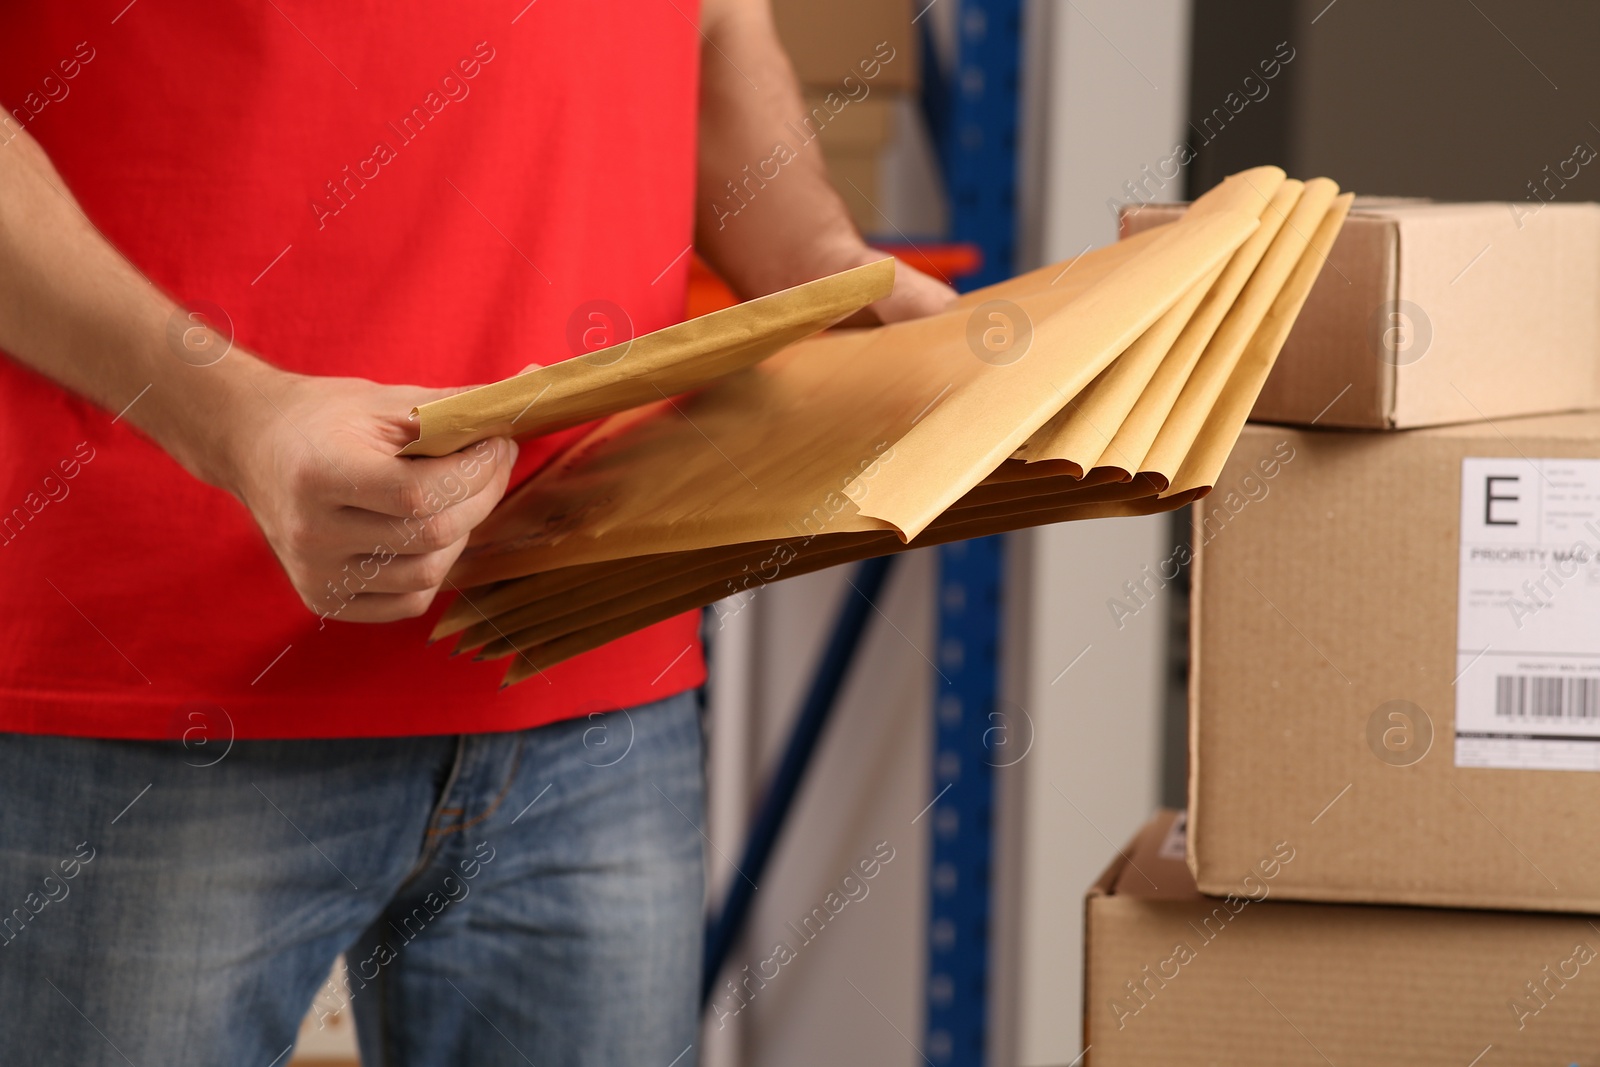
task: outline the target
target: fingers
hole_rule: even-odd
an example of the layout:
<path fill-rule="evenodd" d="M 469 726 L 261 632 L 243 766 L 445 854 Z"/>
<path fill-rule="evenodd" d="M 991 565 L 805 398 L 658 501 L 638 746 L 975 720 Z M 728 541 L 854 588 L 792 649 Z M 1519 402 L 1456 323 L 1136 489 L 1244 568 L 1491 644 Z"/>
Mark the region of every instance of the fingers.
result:
<path fill-rule="evenodd" d="M 360 595 L 375 594 L 403 594 L 436 591 L 443 585 L 451 568 L 468 543 L 468 538 L 464 536 L 449 546 L 432 552 L 410 555 L 375 555 L 369 564 L 365 555 L 352 563 L 364 577 L 356 592 Z"/>
<path fill-rule="evenodd" d="M 408 514 L 337 505 L 316 521 L 291 531 L 292 552 L 280 553 L 307 606 L 325 619 L 355 622 L 382 622 L 414 617 L 427 611 L 452 566 L 466 546 L 471 530 L 483 521 L 503 496 L 511 475 L 517 446 L 503 438 L 482 443 L 482 447 L 435 459 L 394 461 L 400 471 L 373 463 L 367 473 L 383 469 L 388 486 L 364 497 L 370 502 L 408 505 Z"/>
<path fill-rule="evenodd" d="M 375 551 L 345 561 L 334 580 L 329 581 L 316 602 L 308 601 L 308 606 L 326 619 L 355 622 L 383 622 L 415 617 L 426 612 L 446 579 L 449 571 L 468 543 L 468 538 L 464 536 L 456 542 L 437 551 L 412 555 L 397 555 L 381 546 Z"/>
<path fill-rule="evenodd" d="M 436 512 L 424 508 L 409 516 L 401 517 L 354 508 L 342 508 L 335 513 L 335 520 L 318 530 L 308 531 L 301 541 L 305 549 L 320 556 L 338 558 L 370 549 L 385 550 L 391 555 L 412 556 L 437 552 L 463 539 L 486 518 L 503 496 L 511 475 L 512 465 L 506 462 L 498 467 L 486 485 L 471 495 Z"/>
<path fill-rule="evenodd" d="M 329 610 L 319 611 L 325 621 L 333 620 L 354 623 L 380 623 L 400 621 L 425 614 L 436 595 L 436 589 L 406 594 L 361 594 L 347 601 L 342 601 Z"/>
<path fill-rule="evenodd" d="M 411 459 L 394 455 L 413 432 L 400 412 L 456 391 L 382 385 L 358 379 L 285 375 L 276 380 L 274 406 L 281 418 L 250 428 L 230 450 L 233 490 L 246 503 L 306 608 L 321 617 L 355 621 L 390 621 L 425 613 L 473 528 L 483 521 L 505 492 L 518 450 L 507 438 L 489 439 L 446 457 Z"/>
<path fill-rule="evenodd" d="M 948 311 L 956 305 L 959 296 L 953 288 L 897 259 L 895 283 L 890 295 L 858 311 L 839 324 L 848 327 L 873 326 L 923 317 Z"/>
<path fill-rule="evenodd" d="M 897 264 L 897 273 L 894 287 L 890 295 L 872 306 L 880 321 L 887 323 L 922 317 L 949 310 L 958 300 L 956 291 L 949 286 L 901 262 Z"/>
<path fill-rule="evenodd" d="M 401 519 L 424 520 L 472 498 L 498 484 L 502 492 L 517 454 L 516 443 L 506 438 L 492 438 L 447 456 L 410 458 L 386 456 L 374 451 L 362 455 L 360 465 L 345 478 L 330 479 L 325 482 L 339 503 Z"/>

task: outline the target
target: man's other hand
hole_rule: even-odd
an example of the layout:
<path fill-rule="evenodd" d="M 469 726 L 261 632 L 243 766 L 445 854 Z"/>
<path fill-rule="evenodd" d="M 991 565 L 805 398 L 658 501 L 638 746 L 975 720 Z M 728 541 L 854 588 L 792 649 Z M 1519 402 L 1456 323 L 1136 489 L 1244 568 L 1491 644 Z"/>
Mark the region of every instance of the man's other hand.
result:
<path fill-rule="evenodd" d="M 489 514 L 506 490 L 518 447 L 513 441 L 499 437 L 438 458 L 401 458 L 394 454 L 415 435 L 406 415 L 412 408 L 456 391 L 381 385 L 360 379 L 311 377 L 282 372 L 258 363 L 248 390 L 243 391 L 236 431 L 230 435 L 223 482 L 250 510 L 306 607 L 316 614 L 345 621 L 382 622 L 419 616 L 429 607 L 473 529 Z"/>
<path fill-rule="evenodd" d="M 847 326 L 867 326 L 890 323 L 942 313 L 954 307 L 958 298 L 956 291 L 947 284 L 897 259 L 895 265 L 895 281 L 890 295 L 856 313 L 841 324 Z M 863 246 L 859 250 L 842 257 L 838 271 L 883 259 L 883 252 Z"/>

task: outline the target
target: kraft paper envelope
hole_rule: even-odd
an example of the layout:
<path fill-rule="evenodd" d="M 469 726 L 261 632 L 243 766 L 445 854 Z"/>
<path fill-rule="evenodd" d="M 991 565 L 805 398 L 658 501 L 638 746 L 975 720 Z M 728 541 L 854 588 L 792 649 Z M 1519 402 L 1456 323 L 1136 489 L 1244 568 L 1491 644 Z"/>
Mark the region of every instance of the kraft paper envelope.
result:
<path fill-rule="evenodd" d="M 1230 259 L 1223 271 L 1194 289 L 1081 396 L 1024 446 L 1019 457 L 1034 461 L 1058 458 L 1086 471 L 1102 461 L 1130 474 L 1140 468 L 1148 447 L 1196 360 L 1260 261 L 1300 193 L 1301 183 L 1287 181 L 1282 171 L 1272 166 L 1229 177 L 1207 197 L 1225 193 L 1246 202 L 1252 197 L 1265 206 L 1260 227 Z M 1195 204 L 1203 208 L 1206 196 Z"/>
<path fill-rule="evenodd" d="M 1112 444 L 1112 434 L 1121 426 L 1202 301 L 1211 293 L 1221 272 L 1212 271 L 1109 366 L 1015 452 L 1016 457 L 1031 462 L 1055 462 L 1079 477 L 1093 469 L 1104 453 L 1123 461 L 1122 468 L 1129 472 L 1138 469 L 1138 458 L 1124 457 Z M 1260 228 L 1232 258 L 1238 260 L 1261 233 Z"/>
<path fill-rule="evenodd" d="M 513 612 L 519 613 L 512 623 L 520 626 L 521 609 L 532 607 L 535 617 L 572 609 L 599 595 L 597 589 L 619 582 L 625 587 L 637 587 L 656 580 L 659 574 L 718 560 L 756 558 L 782 544 L 799 544 L 811 540 L 792 536 L 785 540 L 747 543 L 685 553 L 660 553 L 548 570 L 480 587 L 452 603 L 437 623 L 430 638 L 434 641 L 474 626 L 483 626 L 483 633 L 491 633 Z M 1113 472 L 1094 472 L 1082 479 L 1038 479 L 1036 465 L 1030 475 L 1021 463 L 1009 462 L 962 500 L 964 504 L 999 502 L 1012 496 L 1037 495 L 1040 483 L 1058 489 L 1065 483 L 1076 490 L 1118 480 Z M 891 535 L 878 533 L 826 535 L 835 543 L 869 543 Z M 994 490 L 1003 490 L 1009 495 L 996 498 Z M 495 628 L 484 624 L 491 618 L 497 622 Z M 1024 480 L 1034 484 L 1017 485 Z"/>
<path fill-rule="evenodd" d="M 1328 180 L 1312 180 L 1306 186 L 1257 269 L 1202 354 L 1152 444 L 1143 467 L 1175 471 L 1194 446 L 1209 413 L 1284 284 L 1308 250 L 1309 236 L 1317 231 L 1337 195 L 1337 186 Z"/>
<path fill-rule="evenodd" d="M 808 569 L 905 548 L 892 534 L 824 534 L 819 537 L 649 557 L 649 565 L 615 568 L 606 574 L 594 566 L 568 569 L 588 571 L 591 577 L 578 588 L 529 598 L 522 605 L 464 628 L 457 650 L 476 647 L 502 637 L 507 642 L 484 654 L 502 654 L 510 650 L 510 642 L 543 641 L 570 631 L 579 622 L 620 616 L 641 603 L 655 603 L 705 585 L 716 591 L 707 601 L 740 592 L 743 575 L 765 582 L 794 573 L 794 560 L 804 557 Z M 1053 513 L 1067 505 L 1075 508 L 1155 498 L 1159 486 L 1144 477 L 1129 483 L 1106 483 L 1081 491 L 1043 490 L 1031 497 L 1013 496 L 1003 501 L 950 509 L 914 545 L 948 540 L 947 531 L 968 529 L 972 523 L 983 523 L 985 529 L 1008 529 L 1029 524 L 1026 518 L 1042 509 Z M 461 628 L 440 626 L 437 637 Z"/>
<path fill-rule="evenodd" d="M 525 650 L 507 673 L 508 684 L 533 674 L 537 663 L 547 667 L 635 629 L 780 578 L 785 578 L 869 556 L 1050 522 L 1151 513 L 1187 504 L 1201 492 L 1197 489 L 1159 500 L 1147 485 L 1146 494 L 1136 499 L 1052 508 L 1042 511 L 957 524 L 939 523 L 908 546 L 891 535 L 837 535 L 780 568 L 773 568 L 771 550 L 716 566 L 699 565 L 695 577 L 714 576 L 708 584 L 681 595 L 669 596 L 692 583 L 671 575 L 639 588 L 631 588 L 638 577 L 622 584 L 631 587 L 608 602 L 569 612 L 564 606 L 552 609 L 554 617 L 516 631 L 513 619 L 464 637 L 462 648 L 472 648 L 493 636 L 496 640 L 483 650 L 483 657 L 505 656 L 520 648 Z M 857 543 L 831 548 L 834 543 L 848 539 Z"/>
<path fill-rule="evenodd" d="M 1181 393 L 1209 351 L 1215 366 L 1227 366 L 1227 358 L 1216 351 L 1230 352 L 1250 319 L 1236 312 L 1244 292 L 1252 286 L 1258 292 L 1270 291 L 1286 273 L 1280 257 L 1263 268 L 1263 261 L 1284 238 L 1283 224 L 1303 195 L 1303 182 L 1285 181 L 1280 185 L 1265 209 L 1261 228 L 1225 271 L 1216 291 L 1198 308 L 1195 316 L 1156 371 L 1111 442 L 1102 461 L 1128 471 L 1144 469 L 1162 470 L 1169 475 L 1176 472 L 1164 465 L 1176 463 L 1171 453 L 1151 456 L 1151 448 L 1170 417 Z"/>
<path fill-rule="evenodd" d="M 649 564 L 615 567 L 605 572 L 592 564 L 584 581 L 563 582 L 560 590 L 529 596 L 521 603 L 492 616 L 465 617 L 466 628 L 441 622 L 434 638 L 462 629 L 458 650 L 478 647 L 500 638 L 539 642 L 570 631 L 574 619 L 605 605 L 612 611 L 606 618 L 626 613 L 625 605 L 636 600 L 658 601 L 709 585 L 724 584 L 722 596 L 737 593 L 740 573 L 754 571 L 758 576 L 769 570 L 788 570 L 788 558 L 806 552 L 808 561 L 820 550 L 843 562 L 881 553 L 889 548 L 884 539 L 899 542 L 890 534 L 825 534 L 820 542 L 764 543 L 753 545 L 649 557 Z M 1107 482 L 1090 487 L 1058 485 L 1075 479 L 1053 476 L 1025 494 L 1026 483 L 1010 481 L 979 488 L 962 500 L 973 502 L 952 507 L 930 528 L 930 532 L 962 522 L 1028 514 L 1043 507 L 1073 506 L 1154 497 L 1159 487 L 1146 480 Z M 981 501 L 973 499 L 984 487 L 1005 492 L 985 494 Z"/>
<path fill-rule="evenodd" d="M 969 295 L 961 301 L 964 308 L 968 308 L 993 297 L 998 291 L 1008 287 L 1019 296 L 1048 287 L 1046 280 L 1058 288 L 1057 296 L 1073 296 L 1100 279 L 1104 272 L 1097 273 L 1092 265 L 1084 266 L 1075 261 L 1063 269 L 1045 268 L 991 289 Z M 1193 211 L 1202 216 L 1208 208 L 1225 208 L 1231 211 L 1254 206 L 1259 211 L 1262 187 L 1269 189 L 1283 180 L 1282 172 L 1276 168 L 1260 168 L 1230 179 L 1198 201 Z M 1141 245 L 1126 240 L 1092 257 L 1106 261 L 1108 266 L 1119 265 L 1118 258 L 1139 250 Z M 1070 275 L 1065 286 L 1059 285 L 1064 275 Z"/>
<path fill-rule="evenodd" d="M 541 661 L 546 666 L 614 638 L 621 633 L 696 606 L 704 605 L 738 590 L 732 579 L 760 564 L 758 556 L 743 564 L 698 567 L 692 576 L 670 574 L 636 588 L 643 576 L 633 573 L 611 583 L 616 596 L 609 601 L 573 612 L 560 607 L 550 612 L 555 616 L 507 635 L 504 628 L 497 628 L 496 640 L 482 652 L 486 656 L 509 655 L 518 645 L 527 649 L 508 671 L 507 683 L 532 675 Z M 1096 508 L 1065 507 L 1043 514 L 989 518 L 986 524 L 957 524 L 947 533 L 933 531 L 913 544 L 930 543 L 1042 522 L 1107 515 L 1143 513 L 1181 504 L 1194 496 L 1193 492 L 1156 502 L 1153 485 L 1136 487 L 1111 485 L 1104 488 L 1126 492 L 1130 498 L 1127 502 L 1108 501 Z M 858 536 L 830 535 L 858 542 L 836 550 L 820 544 L 821 552 L 789 564 L 778 577 L 786 577 L 857 558 L 905 548 L 896 539 L 867 535 L 875 545 Z M 700 588 L 679 593 L 697 579 L 710 575 L 716 580 Z M 957 507 L 946 513 L 951 518 L 964 508 Z M 477 641 L 489 637 L 487 627 Z M 1086 494 L 1060 494 L 1059 498 Z M 536 608 L 529 617 L 538 617 Z"/>
<path fill-rule="evenodd" d="M 725 582 L 691 592 L 670 600 L 632 608 L 629 612 L 538 645 L 528 645 L 521 641 L 507 642 L 484 650 L 484 658 L 515 656 L 507 670 L 505 684 L 513 684 L 563 660 L 596 648 L 631 632 L 729 596 Z M 877 552 L 851 554 L 836 552 L 798 560 L 784 568 L 779 578 L 793 577 L 869 555 L 896 552 L 1017 529 L 1016 524 L 977 522 L 931 531 L 907 545 L 891 535 L 880 540 Z M 1170 510 L 1190 501 L 1194 494 L 1159 500 L 1152 497 L 1137 501 L 1057 508 L 1034 513 L 1024 525 L 1038 525 L 1082 519 L 1132 516 Z"/>
<path fill-rule="evenodd" d="M 439 621 L 434 638 L 458 634 L 456 650 L 509 658 L 506 685 L 667 617 L 776 580 L 866 557 L 1052 522 L 1153 513 L 1182 506 L 1209 491 L 1338 232 L 1350 200 L 1329 181 L 1292 182 L 1275 168 L 1258 168 L 1226 180 L 1171 225 L 965 296 L 946 314 L 893 326 L 810 337 L 693 395 L 661 398 L 612 416 L 510 497 L 477 531 L 451 578 L 464 592 Z M 1020 359 L 996 361 L 971 335 L 998 306 L 1033 334 Z"/>
<path fill-rule="evenodd" d="M 523 650 L 508 674 L 508 683 L 532 675 L 535 659 L 546 667 L 632 631 L 684 612 L 759 587 L 767 582 L 795 576 L 867 556 L 896 552 L 1011 530 L 1023 526 L 1091 518 L 1120 517 L 1148 514 L 1181 506 L 1199 495 L 1197 491 L 1160 500 L 1150 496 L 1133 501 L 1055 508 L 1033 513 L 1024 521 L 985 521 L 937 527 L 908 545 L 886 534 L 866 551 L 825 549 L 803 555 L 783 567 L 780 572 L 752 577 L 748 572 L 735 582 L 723 581 L 665 602 L 638 601 L 627 606 L 627 613 L 606 612 L 609 619 L 535 647 L 518 634 L 484 653 L 487 658 L 510 654 L 513 645 Z M 759 561 L 752 557 L 746 568 L 752 571 Z"/>
<path fill-rule="evenodd" d="M 548 433 L 694 389 L 766 358 L 784 346 L 832 325 L 863 307 L 889 295 L 894 280 L 894 259 L 885 259 L 746 302 L 584 355 L 552 364 L 418 407 L 412 414 L 421 426 L 420 437 L 401 450 L 402 455 L 442 456 L 492 436 L 525 436 Z"/>
<path fill-rule="evenodd" d="M 1051 291 L 1060 300 L 1073 298 L 1095 281 L 1145 247 L 1162 232 L 1164 228 L 1147 231 L 1092 254 L 1088 265 L 1081 266 L 1076 259 L 1064 268 L 1059 264 L 1040 269 L 1007 282 L 968 294 L 960 299 L 960 306 L 969 309 L 995 296 L 997 291 Z M 441 628 L 435 637 L 454 632 L 464 620 L 468 622 L 497 612 L 498 599 L 507 596 L 507 590 L 497 590 L 456 604 L 440 623 Z M 864 332 L 838 334 L 827 341 L 844 349 L 869 341 L 870 335 Z M 636 413 L 608 423 L 596 437 L 602 438 L 627 429 L 627 420 L 638 417 Z M 528 572 L 520 561 L 505 561 L 500 577 L 509 579 Z M 456 575 L 462 580 L 477 583 L 490 581 L 491 567 Z M 517 593 L 513 588 L 508 606 L 517 606 Z M 1010 464 L 995 473 L 999 476 L 1010 468 Z M 577 572 L 568 572 L 578 581 Z M 480 531 L 481 541 L 488 531 Z M 506 510 L 515 510 L 508 504 Z"/>
<path fill-rule="evenodd" d="M 1180 493 L 1215 484 L 1278 355 L 1327 258 L 1352 203 L 1355 194 L 1345 194 L 1337 198 L 1310 239 L 1310 247 L 1278 295 L 1211 410 L 1199 442 L 1188 452 L 1169 492 Z"/>
<path fill-rule="evenodd" d="M 868 487 L 858 475 L 850 493 L 864 516 L 879 519 L 910 540 L 927 527 L 937 515 L 1007 458 L 1157 320 L 1233 253 L 1259 224 L 1256 212 L 1228 211 L 1187 218 L 1170 228 L 1139 257 L 1113 272 L 1061 310 L 1033 315 L 1031 349 L 1014 363 L 985 367 L 964 389 L 955 389 L 894 445 L 898 464 L 887 465 Z M 1028 310 L 1027 297 L 1016 302 Z"/>
<path fill-rule="evenodd" d="M 525 617 L 529 621 L 542 615 L 540 622 L 494 642 L 484 649 L 484 656 L 509 656 L 518 646 L 538 648 L 542 658 L 561 649 L 579 650 L 586 640 L 601 639 L 614 619 L 642 617 L 640 611 L 666 619 L 694 600 L 704 604 L 739 591 L 729 578 L 748 571 L 771 551 L 765 546 L 741 565 L 739 560 L 705 563 L 677 575 L 658 574 L 654 582 L 639 588 L 637 574 L 602 591 L 587 591 L 599 603 L 556 611 L 548 605 L 535 605 Z M 1341 225 L 1351 197 L 1346 194 L 1327 211 L 1310 242 L 1310 251 L 1298 258 L 1292 274 L 1275 299 L 1269 316 L 1270 328 L 1257 333 L 1240 365 L 1243 372 L 1230 379 L 1214 416 L 1226 432 L 1209 435 L 1208 451 L 1199 452 L 1187 462 L 1178 488 L 1185 503 L 1197 488 L 1214 480 L 1285 337 Z M 786 577 L 902 546 L 858 544 L 821 552 L 784 568 Z M 1122 494 L 1129 501 L 1147 500 L 1128 509 L 1138 511 L 1161 507 L 1152 500 L 1158 487 L 1147 483 L 1139 487 L 1107 485 L 1102 491 L 1109 501 Z M 1061 479 L 1053 477 L 1038 480 L 1047 497 Z M 985 513 L 987 501 L 967 505 L 972 510 Z M 1204 473 L 1189 475 L 1189 463 L 1200 466 Z M 475 648 L 479 635 L 469 634 L 466 644 Z M 527 672 L 527 666 L 516 665 L 511 675 Z M 695 586 L 708 576 L 714 581 L 695 590 Z M 972 500 L 981 492 L 976 490 L 963 499 Z M 576 635 L 589 630 L 588 639 L 578 639 Z M 524 618 L 507 620 L 522 625 Z M 989 483 L 1001 487 L 1017 483 Z"/>
<path fill-rule="evenodd" d="M 430 640 L 437 640 L 531 605 L 544 614 L 553 613 L 556 607 L 595 596 L 595 587 L 617 580 L 638 585 L 653 580 L 657 571 L 699 565 L 711 559 L 742 558 L 755 551 L 770 551 L 781 542 L 768 542 L 721 547 L 694 553 L 660 553 L 544 571 L 478 588 L 469 596 L 460 596 L 448 607 L 435 626 Z M 962 504 L 994 501 L 994 490 L 1021 481 L 1083 489 L 1121 480 L 1115 471 L 1094 471 L 1081 478 L 1039 483 L 1041 466 L 1009 461 L 964 498 Z M 848 535 L 859 539 L 878 539 L 884 534 Z M 1036 487 L 1024 487 L 1016 492 L 1038 494 Z"/>
<path fill-rule="evenodd" d="M 739 591 L 730 579 L 770 556 L 770 544 L 756 552 L 722 561 L 710 561 L 677 574 L 660 565 L 649 584 L 640 584 L 640 568 L 629 569 L 587 590 L 589 602 L 558 609 L 541 602 L 503 618 L 512 633 L 469 632 L 461 643 L 468 648 L 486 644 L 484 657 L 510 656 L 519 648 L 538 648 L 541 660 L 552 665 L 552 654 L 571 656 L 609 641 L 621 618 L 627 626 L 646 618 L 653 622 Z M 1328 210 L 1267 315 L 1268 329 L 1257 333 L 1239 364 L 1245 372 L 1230 380 L 1212 419 L 1225 431 L 1205 436 L 1206 447 L 1187 461 L 1176 488 L 1162 501 L 1154 501 L 1156 486 L 1102 486 L 1115 514 L 1136 514 L 1190 501 L 1199 487 L 1213 483 L 1286 336 L 1318 273 L 1353 198 L 1346 194 Z M 883 551 L 923 546 L 894 544 L 884 537 L 856 538 L 853 543 L 823 550 L 782 568 L 788 578 Z M 531 675 L 531 664 L 513 664 L 507 682 Z M 954 525 L 953 536 L 979 536 L 970 525 Z M 985 515 L 988 500 L 967 507 Z M 921 540 L 931 545 L 942 539 L 935 534 Z M 1037 480 L 1043 483 L 1061 483 L 1059 476 Z M 1019 486 L 1014 480 L 989 486 Z M 1190 474 L 1189 466 L 1199 467 L 1203 474 Z M 1127 502 L 1114 501 L 1121 489 Z M 978 490 L 962 499 L 973 499 Z"/>
<path fill-rule="evenodd" d="M 987 475 L 1125 347 L 1232 253 L 1258 225 L 1256 216 L 1231 210 L 1179 221 L 1131 257 L 1113 245 L 1102 258 L 1117 264 L 1098 278 L 1088 261 L 1072 272 L 1088 284 L 1079 291 L 1019 293 L 1014 303 L 1034 322 L 1034 344 L 1016 363 L 1000 366 L 983 361 L 968 342 L 968 308 L 868 331 L 809 339 L 700 393 L 614 419 L 522 487 L 480 527 L 458 566 L 456 584 L 475 584 L 577 563 L 781 537 L 816 522 L 836 531 L 890 530 L 909 540 Z"/>

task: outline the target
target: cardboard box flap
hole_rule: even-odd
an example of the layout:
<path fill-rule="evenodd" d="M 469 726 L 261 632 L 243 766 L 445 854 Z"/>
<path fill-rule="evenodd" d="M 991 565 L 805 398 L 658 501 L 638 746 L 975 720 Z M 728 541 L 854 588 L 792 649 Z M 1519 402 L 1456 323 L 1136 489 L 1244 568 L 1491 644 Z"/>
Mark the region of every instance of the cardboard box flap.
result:
<path fill-rule="evenodd" d="M 1162 808 L 1143 827 L 1107 873 L 1112 876 L 1105 894 L 1148 900 L 1193 900 L 1202 898 L 1186 863 L 1186 812 Z"/>

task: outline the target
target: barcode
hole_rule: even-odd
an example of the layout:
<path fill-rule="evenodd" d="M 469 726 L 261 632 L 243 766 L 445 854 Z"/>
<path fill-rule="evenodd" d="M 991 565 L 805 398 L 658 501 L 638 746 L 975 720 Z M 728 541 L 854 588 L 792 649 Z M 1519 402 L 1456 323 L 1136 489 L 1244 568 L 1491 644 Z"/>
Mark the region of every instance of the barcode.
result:
<path fill-rule="evenodd" d="M 1495 715 L 1502 717 L 1544 720 L 1561 719 L 1600 719 L 1600 679 L 1502 675 L 1497 677 Z"/>

